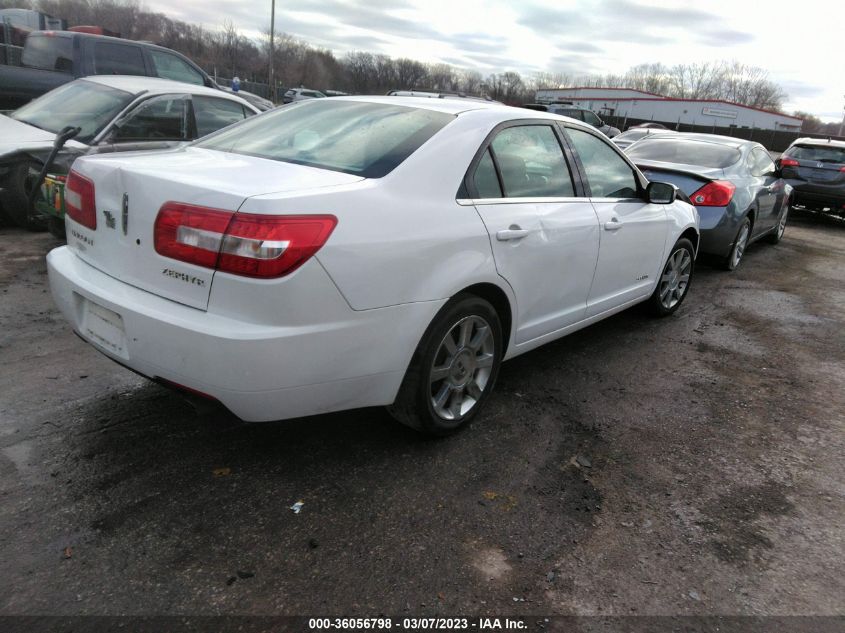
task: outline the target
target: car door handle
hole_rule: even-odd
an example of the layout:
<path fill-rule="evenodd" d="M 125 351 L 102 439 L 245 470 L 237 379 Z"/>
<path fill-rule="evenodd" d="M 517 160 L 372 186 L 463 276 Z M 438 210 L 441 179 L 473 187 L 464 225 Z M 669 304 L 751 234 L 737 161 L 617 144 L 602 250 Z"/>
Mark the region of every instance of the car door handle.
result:
<path fill-rule="evenodd" d="M 521 229 L 516 225 L 512 225 L 508 230 L 501 230 L 496 233 L 497 240 L 502 241 L 516 240 L 524 238 L 529 234 L 529 230 Z"/>
<path fill-rule="evenodd" d="M 617 218 L 613 218 L 612 220 L 605 223 L 604 225 L 604 229 L 610 231 L 614 231 L 618 230 L 622 228 L 623 224 L 619 222 Z"/>

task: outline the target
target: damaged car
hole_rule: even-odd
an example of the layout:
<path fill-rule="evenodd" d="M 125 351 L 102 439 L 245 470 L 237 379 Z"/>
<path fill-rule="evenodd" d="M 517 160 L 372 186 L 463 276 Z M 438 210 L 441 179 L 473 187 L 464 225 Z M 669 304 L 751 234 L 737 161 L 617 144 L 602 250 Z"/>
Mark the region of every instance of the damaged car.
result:
<path fill-rule="evenodd" d="M 168 149 L 204 136 L 260 112 L 257 108 L 240 97 L 209 88 L 162 79 L 132 76 L 93 76 L 65 84 L 22 107 L 7 116 L 0 116 L 0 208 L 8 219 L 22 228 L 39 231 L 47 225 L 58 237 L 64 237 L 64 183 L 73 161 L 81 155 L 117 152 Z"/>

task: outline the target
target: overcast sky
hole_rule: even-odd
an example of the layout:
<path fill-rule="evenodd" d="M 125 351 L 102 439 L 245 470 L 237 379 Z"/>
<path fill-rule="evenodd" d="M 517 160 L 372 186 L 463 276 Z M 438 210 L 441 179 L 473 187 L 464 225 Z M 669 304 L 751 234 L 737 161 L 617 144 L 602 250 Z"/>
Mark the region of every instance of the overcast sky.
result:
<path fill-rule="evenodd" d="M 842 50 L 845 3 L 841 0 L 810 0 L 788 3 L 777 0 L 700 0 L 694 3 L 666 0 L 276 0 L 276 28 L 341 55 L 350 50 L 363 50 L 476 69 L 484 74 L 514 70 L 527 74 L 537 71 L 581 73 L 622 73 L 635 64 L 648 62 L 687 63 L 727 59 L 763 67 L 788 93 L 787 110 L 806 110 L 828 120 L 842 119 L 845 96 Z M 181 0 L 178 4 L 160 0 L 148 0 L 148 8 L 185 21 L 218 28 L 228 16 L 245 35 L 256 37 L 269 26 L 271 0 Z"/>

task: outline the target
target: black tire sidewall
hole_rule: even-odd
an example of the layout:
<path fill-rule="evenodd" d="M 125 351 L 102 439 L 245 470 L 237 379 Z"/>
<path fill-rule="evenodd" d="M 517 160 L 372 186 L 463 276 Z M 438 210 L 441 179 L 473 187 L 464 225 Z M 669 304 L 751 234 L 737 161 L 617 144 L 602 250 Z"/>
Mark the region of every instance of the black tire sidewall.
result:
<path fill-rule="evenodd" d="M 678 310 L 685 300 L 689 292 L 694 277 L 695 267 L 695 250 L 691 241 L 686 238 L 680 238 L 673 246 L 669 252 L 669 255 L 660 270 L 659 276 L 656 287 L 649 301 L 651 310 L 656 316 L 667 316 Z M 660 291 L 661 281 L 670 260 L 673 255 L 680 248 L 685 248 L 688 252 L 691 258 L 692 262 L 690 270 L 690 276 L 684 293 L 679 301 L 672 308 L 666 308 L 662 303 L 660 299 Z"/>
<path fill-rule="evenodd" d="M 495 386 L 502 359 L 503 349 L 501 322 L 493 306 L 482 298 L 472 295 L 457 297 L 443 310 L 426 333 L 418 349 L 416 369 L 419 383 L 416 387 L 416 405 L 420 420 L 421 430 L 432 435 L 449 435 L 467 426 L 484 406 Z M 480 316 L 490 325 L 494 339 L 494 360 L 489 379 L 481 397 L 471 411 L 456 421 L 444 420 L 437 415 L 431 402 L 429 377 L 435 356 L 444 337 L 458 321 L 469 316 Z"/>

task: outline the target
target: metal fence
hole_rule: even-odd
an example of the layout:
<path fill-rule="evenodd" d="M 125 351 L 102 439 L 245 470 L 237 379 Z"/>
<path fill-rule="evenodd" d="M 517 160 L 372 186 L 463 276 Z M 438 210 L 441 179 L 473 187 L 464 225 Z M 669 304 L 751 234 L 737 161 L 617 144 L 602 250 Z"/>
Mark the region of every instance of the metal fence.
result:
<path fill-rule="evenodd" d="M 728 136 L 758 142 L 771 152 L 782 152 L 796 139 L 800 137 L 807 137 L 838 140 L 845 140 L 845 137 L 832 136 L 781 130 L 772 130 L 731 126 L 725 127 L 696 125 L 658 121 L 654 121 L 660 123 L 673 130 L 683 132 L 707 133 Z M 623 131 L 634 125 L 653 121 L 623 117 L 609 116 L 603 116 L 604 120 L 611 125 Z"/>
<path fill-rule="evenodd" d="M 19 66 L 21 65 L 21 57 L 23 49 L 22 47 L 8 44 L 0 44 L 0 64 Z"/>

